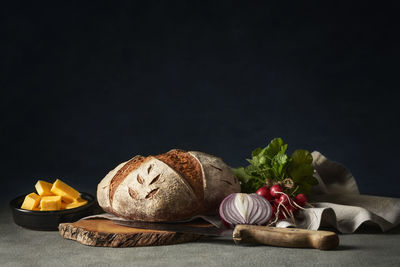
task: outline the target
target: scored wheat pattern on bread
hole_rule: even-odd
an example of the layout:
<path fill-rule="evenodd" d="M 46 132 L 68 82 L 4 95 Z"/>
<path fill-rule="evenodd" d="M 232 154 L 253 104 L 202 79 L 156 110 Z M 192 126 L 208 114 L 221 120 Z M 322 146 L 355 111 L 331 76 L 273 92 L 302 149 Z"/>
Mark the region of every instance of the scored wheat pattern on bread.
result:
<path fill-rule="evenodd" d="M 240 192 L 240 186 L 237 179 L 229 167 L 220 158 L 197 151 L 186 151 L 174 149 L 166 153 L 149 157 L 137 156 L 126 162 L 122 163 L 108 173 L 98 185 L 97 195 L 100 206 L 106 211 L 131 220 L 152 221 L 167 221 L 184 220 L 199 214 L 208 215 L 215 214 L 222 199 L 231 193 Z"/>
<path fill-rule="evenodd" d="M 139 200 L 138 194 L 133 188 L 129 187 L 128 186 L 129 195 L 136 200 Z M 150 198 L 155 194 L 156 194 L 159 189 L 160 188 L 155 188 L 148 192 L 145 197 L 146 199 Z M 151 185 L 157 182 L 158 181 L 161 174 L 158 174 L 148 182 L 148 185 Z M 138 174 L 137 175 L 137 182 L 143 186 L 144 186 L 146 181 Z M 149 170 L 150 170 L 152 166 L 151 165 L 148 169 L 148 174 L 150 174 Z"/>

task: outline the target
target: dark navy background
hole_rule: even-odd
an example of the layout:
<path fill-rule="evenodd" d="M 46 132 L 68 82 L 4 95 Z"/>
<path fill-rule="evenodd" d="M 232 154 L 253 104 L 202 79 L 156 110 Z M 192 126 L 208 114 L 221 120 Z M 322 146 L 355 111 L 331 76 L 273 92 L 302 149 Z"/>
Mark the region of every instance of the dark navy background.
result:
<path fill-rule="evenodd" d="M 282 137 L 289 145 L 289 151 L 299 148 L 320 151 L 329 158 L 342 163 L 355 175 L 361 193 L 399 197 L 399 88 L 399 58 L 398 27 L 393 6 L 377 6 L 362 4 L 313 3 L 301 4 L 267 3 L 259 1 L 243 4 L 234 4 L 228 1 L 209 1 L 172 3 L 159 1 L 140 5 L 133 2 L 106 4 L 96 2 L 86 5 L 35 2 L 1 4 L 1 61 L 0 66 L 1 110 L 1 166 L 3 185 L 1 195 L 7 199 L 30 192 L 38 179 L 61 179 L 82 191 L 95 192 L 97 184 L 111 168 L 137 154 L 147 155 L 165 152 L 172 148 L 199 150 L 220 156 L 231 166 L 246 165 L 245 159 L 255 147 L 266 145 L 273 137 Z"/>

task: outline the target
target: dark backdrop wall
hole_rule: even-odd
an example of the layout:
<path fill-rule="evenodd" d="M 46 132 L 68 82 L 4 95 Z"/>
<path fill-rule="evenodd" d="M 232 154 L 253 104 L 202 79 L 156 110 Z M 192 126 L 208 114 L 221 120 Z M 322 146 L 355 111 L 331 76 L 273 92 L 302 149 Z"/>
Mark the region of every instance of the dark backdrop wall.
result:
<path fill-rule="evenodd" d="M 234 4 L 228 1 L 188 1 L 177 4 L 162 1 L 140 5 L 132 1 L 122 4 L 93 2 L 90 6 L 44 2 L 23 3 L 15 2 L 1 8 L 1 67 L 0 71 L 1 105 L 1 165 L 3 185 L 1 196 L 6 199 L 32 191 L 37 179 L 61 179 L 83 191 L 94 192 L 99 181 L 113 167 L 137 154 L 147 155 L 165 152 L 171 148 L 194 149 L 221 156 L 230 166 L 244 165 L 252 149 L 266 145 L 273 137 L 282 137 L 289 145 L 289 151 L 299 148 L 320 151 L 328 157 L 345 165 L 355 176 L 362 193 L 400 197 L 398 165 L 399 157 L 398 88 L 398 28 L 392 6 L 343 5 L 321 2 L 302 4 L 266 3 L 260 0 L 244 4 Z"/>

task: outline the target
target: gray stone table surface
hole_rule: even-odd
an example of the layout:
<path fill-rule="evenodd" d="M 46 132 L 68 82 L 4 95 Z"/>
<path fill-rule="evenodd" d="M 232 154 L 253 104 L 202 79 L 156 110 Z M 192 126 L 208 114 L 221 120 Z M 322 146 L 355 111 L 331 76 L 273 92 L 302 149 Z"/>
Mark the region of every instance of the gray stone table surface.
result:
<path fill-rule="evenodd" d="M 35 231 L 25 229 L 14 224 L 11 213 L 7 204 L 3 202 L 0 207 L 0 266 L 318 266 L 322 265 L 329 266 L 400 266 L 400 226 L 386 233 L 381 233 L 377 228 L 364 227 L 354 234 L 348 235 L 340 235 L 340 247 L 333 251 L 321 251 L 313 249 L 302 249 L 247 245 L 236 245 L 230 240 L 226 238 L 221 238 L 202 240 L 196 242 L 174 245 L 150 247 L 114 248 L 92 247 L 86 246 L 71 240 L 67 240 L 61 237 L 57 231 Z"/>

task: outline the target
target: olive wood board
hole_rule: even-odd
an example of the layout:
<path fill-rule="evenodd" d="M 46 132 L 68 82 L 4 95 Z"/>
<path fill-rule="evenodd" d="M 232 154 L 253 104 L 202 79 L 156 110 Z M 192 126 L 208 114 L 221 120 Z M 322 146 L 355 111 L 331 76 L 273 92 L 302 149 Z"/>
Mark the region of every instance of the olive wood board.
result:
<path fill-rule="evenodd" d="M 128 247 L 151 246 L 168 245 L 181 243 L 195 241 L 202 237 L 202 235 L 189 233 L 180 233 L 169 231 L 152 230 L 146 229 L 133 228 L 116 224 L 109 220 L 105 219 L 86 219 L 71 223 L 62 223 L 58 226 L 60 235 L 67 239 L 71 239 L 88 246 L 107 247 Z M 196 223 L 195 226 L 208 227 L 212 227 L 211 224 L 202 223 L 200 224 Z"/>

